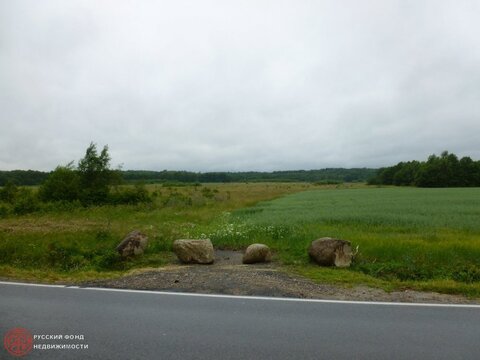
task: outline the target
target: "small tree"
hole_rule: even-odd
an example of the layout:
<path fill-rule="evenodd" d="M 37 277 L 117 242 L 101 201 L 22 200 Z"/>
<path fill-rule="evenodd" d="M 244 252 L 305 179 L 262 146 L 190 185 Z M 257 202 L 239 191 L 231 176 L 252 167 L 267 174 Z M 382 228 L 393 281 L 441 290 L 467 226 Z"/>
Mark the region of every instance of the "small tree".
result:
<path fill-rule="evenodd" d="M 42 201 L 66 201 L 70 202 L 80 200 L 85 205 L 112 203 L 113 204 L 135 204 L 141 202 L 146 202 L 150 200 L 149 192 L 142 186 L 136 186 L 134 190 L 128 189 L 121 191 L 117 187 L 117 191 L 111 194 L 111 187 L 122 182 L 121 171 L 110 169 L 110 156 L 106 145 L 99 154 L 95 143 L 91 143 L 87 149 L 85 155 L 78 163 L 78 167 L 75 168 L 72 162 L 65 166 L 58 166 L 41 186 L 39 190 L 39 196 Z"/>
<path fill-rule="evenodd" d="M 108 152 L 108 146 L 104 146 L 104 147 L 99 155 L 97 151 L 96 144 L 92 142 L 86 151 L 85 157 L 78 162 L 78 172 L 79 176 L 81 193 L 80 195 L 83 202 L 89 204 L 98 204 L 107 202 L 110 189 L 110 186 L 116 183 L 118 179 L 118 176 L 116 171 L 110 169 L 110 156 Z"/>

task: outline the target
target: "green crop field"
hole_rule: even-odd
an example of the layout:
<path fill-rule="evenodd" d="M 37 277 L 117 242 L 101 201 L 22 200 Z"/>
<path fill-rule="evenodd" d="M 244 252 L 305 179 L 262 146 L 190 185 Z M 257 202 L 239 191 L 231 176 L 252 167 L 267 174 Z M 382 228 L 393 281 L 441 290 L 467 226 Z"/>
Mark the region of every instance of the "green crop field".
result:
<path fill-rule="evenodd" d="M 11 215 L 0 219 L 0 277 L 31 279 L 47 281 L 70 281 L 122 275 L 133 269 L 162 266 L 172 261 L 171 244 L 177 238 L 210 238 L 217 248 L 242 249 L 254 242 L 267 243 L 274 251 L 274 258 L 287 269 L 304 275 L 318 281 L 342 284 L 347 286 L 363 284 L 390 289 L 406 289 L 431 290 L 480 297 L 480 188 L 428 189 L 388 187 L 380 188 L 361 185 L 341 185 L 319 186 L 297 183 L 257 184 L 223 184 L 181 187 L 153 185 L 149 186 L 150 193 L 155 195 L 152 203 L 140 205 L 50 208 L 27 215 Z M 350 240 L 359 250 L 351 269 L 322 268 L 310 263 L 307 252 L 310 241 L 326 236 Z M 135 228 L 149 235 L 150 243 L 145 254 L 138 259 L 122 261 L 114 249 L 124 235 Z"/>
<path fill-rule="evenodd" d="M 480 287 L 480 188 L 435 189 L 392 188 L 332 189 L 305 191 L 234 212 L 224 223 L 204 235 L 213 239 L 218 246 L 241 247 L 253 242 L 263 242 L 275 249 L 282 262 L 292 266 L 302 273 L 322 281 L 336 281 L 348 283 L 368 283 L 389 288 L 411 288 L 463 293 L 478 296 Z M 306 250 L 312 240 L 326 236 L 350 240 L 359 251 L 354 264 L 350 270 L 329 270 L 310 265 Z"/>

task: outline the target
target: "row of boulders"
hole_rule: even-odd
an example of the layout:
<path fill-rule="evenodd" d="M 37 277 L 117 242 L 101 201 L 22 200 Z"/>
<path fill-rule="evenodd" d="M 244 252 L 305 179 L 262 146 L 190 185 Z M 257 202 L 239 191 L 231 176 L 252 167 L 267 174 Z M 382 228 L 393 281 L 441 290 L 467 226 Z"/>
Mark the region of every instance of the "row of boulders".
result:
<path fill-rule="evenodd" d="M 351 244 L 349 241 L 325 237 L 313 241 L 308 250 L 308 254 L 313 261 L 320 265 L 325 266 L 349 267 L 355 254 L 352 250 Z M 208 239 L 180 239 L 173 242 L 173 251 L 182 263 L 207 264 L 212 264 L 215 260 L 215 254 L 212 242 Z M 116 248 L 122 257 L 132 257 L 143 253 L 148 243 L 147 236 L 138 231 L 133 231 L 127 235 L 123 241 Z M 242 259 L 244 264 L 249 264 L 267 262 L 271 261 L 272 254 L 270 249 L 267 245 L 261 244 L 251 244 L 246 250 Z"/>
<path fill-rule="evenodd" d="M 180 239 L 173 242 L 173 250 L 174 252 L 182 263 L 209 264 L 213 263 L 215 259 L 215 255 L 213 245 L 209 239 Z M 268 246 L 261 244 L 251 244 L 246 250 L 242 260 L 244 264 L 250 264 L 254 263 L 267 262 L 271 261 L 271 252 Z"/>
<path fill-rule="evenodd" d="M 209 239 L 180 239 L 173 242 L 173 251 L 182 263 L 209 264 L 213 263 L 215 259 L 215 254 L 213 245 Z M 125 258 L 129 258 L 143 253 L 148 243 L 148 239 L 146 235 L 138 231 L 131 231 L 116 248 L 120 255 Z M 252 244 L 247 248 L 243 257 L 243 263 L 248 264 L 271 261 L 271 252 L 268 246 L 261 244 Z"/>

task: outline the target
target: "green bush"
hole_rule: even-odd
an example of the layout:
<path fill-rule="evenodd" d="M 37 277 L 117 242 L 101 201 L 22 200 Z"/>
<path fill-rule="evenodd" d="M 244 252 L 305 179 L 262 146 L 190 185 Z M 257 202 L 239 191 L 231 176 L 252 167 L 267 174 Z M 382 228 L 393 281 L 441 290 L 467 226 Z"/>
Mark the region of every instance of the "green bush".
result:
<path fill-rule="evenodd" d="M 8 181 L 5 186 L 1 189 L 0 190 L 0 201 L 3 201 L 9 203 L 14 203 L 19 191 L 18 187 L 12 182 Z"/>
<path fill-rule="evenodd" d="M 119 183 L 120 179 L 118 172 L 110 169 L 110 158 L 107 145 L 98 155 L 96 144 L 92 143 L 87 149 L 84 157 L 79 162 L 76 168 L 71 163 L 65 166 L 58 166 L 41 186 L 39 191 L 39 195 L 42 200 L 47 202 L 68 201 L 80 200 L 85 205 L 108 203 L 109 199 L 110 187 Z"/>
<path fill-rule="evenodd" d="M 213 190 L 207 187 L 204 187 L 201 192 L 203 196 L 209 199 L 213 198 L 214 196 L 214 191 L 211 191 Z"/>
<path fill-rule="evenodd" d="M 82 203 L 78 200 L 70 201 L 60 200 L 62 201 L 57 201 L 53 202 L 43 203 L 41 207 L 41 210 L 45 212 L 68 212 L 83 207 Z"/>
<path fill-rule="evenodd" d="M 99 270 L 123 270 L 125 267 L 125 262 L 117 251 L 111 250 L 103 254 L 96 256 L 94 260 L 94 263 L 98 271 Z"/>
<path fill-rule="evenodd" d="M 1 205 L 0 203 L 0 218 L 4 218 L 8 216 L 8 215 L 12 213 L 11 205 L 2 203 Z"/>
<path fill-rule="evenodd" d="M 163 201 L 163 205 L 171 207 L 186 206 L 191 206 L 193 205 L 193 201 L 191 197 L 178 192 L 173 192 Z"/>
<path fill-rule="evenodd" d="M 480 280 L 480 268 L 476 266 L 472 265 L 468 266 L 465 266 L 455 270 L 452 274 L 452 278 L 457 281 L 468 283 L 479 282 Z"/>
<path fill-rule="evenodd" d="M 44 183 L 39 187 L 39 196 L 41 200 L 48 202 L 53 202 L 66 201 L 66 202 L 78 200 L 80 196 L 80 180 L 78 172 L 74 169 L 71 163 L 66 166 L 59 166 L 52 172 Z"/>
<path fill-rule="evenodd" d="M 71 256 L 72 256 L 72 247 L 67 248 L 57 243 L 50 243 L 48 246 L 47 259 L 50 266 L 53 267 L 59 268 L 63 270 L 68 270 Z"/>
<path fill-rule="evenodd" d="M 142 184 L 135 184 L 133 189 L 129 188 L 120 190 L 117 189 L 117 191 L 110 194 L 109 198 L 109 202 L 113 204 L 125 204 L 134 205 L 140 203 L 144 203 L 151 202 L 152 199 L 148 192 L 147 188 Z"/>
<path fill-rule="evenodd" d="M 23 215 L 34 212 L 40 209 L 41 206 L 37 196 L 32 190 L 23 188 L 19 190 L 19 191 L 16 197 L 15 201 L 13 205 L 13 212 L 18 215 Z"/>

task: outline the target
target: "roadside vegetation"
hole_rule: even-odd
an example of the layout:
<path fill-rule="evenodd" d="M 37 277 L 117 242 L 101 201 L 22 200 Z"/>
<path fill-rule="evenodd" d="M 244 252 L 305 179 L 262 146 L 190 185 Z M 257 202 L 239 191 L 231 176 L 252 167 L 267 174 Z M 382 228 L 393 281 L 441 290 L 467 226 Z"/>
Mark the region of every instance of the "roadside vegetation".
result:
<path fill-rule="evenodd" d="M 210 184 L 183 186 L 149 185 L 146 188 L 153 201 L 131 205 L 106 205 L 74 208 L 68 211 L 58 209 L 19 216 L 8 216 L 0 220 L 0 276 L 52 281 L 61 280 L 77 280 L 116 276 L 137 268 L 162 266 L 172 261 L 171 246 L 174 239 L 209 237 L 217 248 L 242 249 L 254 242 L 266 243 L 274 250 L 276 259 L 292 270 L 319 281 L 348 285 L 366 284 L 390 290 L 397 289 L 429 290 L 480 297 L 480 223 L 479 188 L 456 189 L 379 188 L 356 185 L 316 185 L 297 183 L 245 183 L 241 184 Z M 306 250 L 311 241 L 325 235 L 349 240 L 360 250 L 351 269 L 322 268 L 310 263 Z M 122 260 L 114 250 L 124 235 L 133 229 L 139 229 L 149 237 L 150 243 L 145 254 L 136 260 Z"/>
<path fill-rule="evenodd" d="M 34 212 L 23 214 L 8 213 L 0 217 L 0 277 L 5 277 L 43 281 L 78 280 L 117 276 L 135 268 L 162 266 L 172 260 L 171 245 L 175 239 L 194 237 L 198 232 L 198 228 L 213 226 L 228 213 L 236 209 L 251 206 L 260 201 L 273 199 L 286 194 L 314 188 L 318 186 L 301 183 L 245 183 L 241 184 L 199 184 L 184 186 L 175 186 L 167 184 L 149 185 L 144 186 L 150 200 L 133 204 L 106 204 L 85 206 L 77 202 L 54 203 Z M 134 229 L 140 230 L 149 237 L 149 245 L 143 257 L 132 260 L 122 260 L 115 249 L 124 236 Z M 119 191 L 136 191 L 134 185 L 121 185 Z M 28 188 L 33 194 L 38 190 Z"/>
<path fill-rule="evenodd" d="M 338 183 L 334 181 L 321 181 L 313 183 L 277 182 L 211 183 L 207 184 L 168 182 L 160 184 L 123 185 L 118 170 L 111 169 L 108 147 L 98 151 L 93 142 L 76 166 L 72 163 L 57 167 L 38 187 L 23 187 L 7 182 L 0 190 L 0 277 L 49 281 L 76 281 L 117 276 L 136 269 L 161 266 L 172 262 L 171 244 L 174 240 L 182 238 L 210 238 L 216 248 L 240 250 L 257 241 L 270 246 L 279 262 L 290 269 L 318 281 L 349 285 L 362 284 L 381 287 L 387 290 L 402 289 L 428 290 L 480 297 L 480 187 L 437 189 L 368 186 L 360 183 Z M 312 240 L 326 236 L 349 240 L 359 249 L 354 264 L 348 269 L 322 268 L 311 264 L 306 251 Z M 115 249 L 124 236 L 132 230 L 139 230 L 149 237 L 149 245 L 144 255 L 134 259 L 122 259 Z M 440 159 L 454 159 L 449 154 L 442 154 Z"/>

